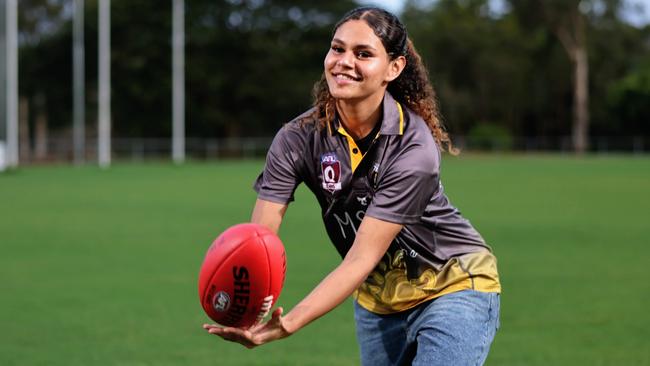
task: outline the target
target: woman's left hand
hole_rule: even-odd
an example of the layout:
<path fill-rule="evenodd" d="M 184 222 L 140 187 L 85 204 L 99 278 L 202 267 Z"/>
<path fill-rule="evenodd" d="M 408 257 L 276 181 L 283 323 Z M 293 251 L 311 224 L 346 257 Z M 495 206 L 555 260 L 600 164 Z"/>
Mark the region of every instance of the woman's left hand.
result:
<path fill-rule="evenodd" d="M 239 343 L 250 349 L 272 341 L 288 337 L 291 333 L 285 327 L 282 315 L 284 309 L 280 307 L 273 312 L 271 319 L 268 322 L 257 324 L 248 329 L 229 327 L 221 327 L 215 324 L 204 324 L 203 327 L 208 333 L 216 335 L 226 340 Z"/>

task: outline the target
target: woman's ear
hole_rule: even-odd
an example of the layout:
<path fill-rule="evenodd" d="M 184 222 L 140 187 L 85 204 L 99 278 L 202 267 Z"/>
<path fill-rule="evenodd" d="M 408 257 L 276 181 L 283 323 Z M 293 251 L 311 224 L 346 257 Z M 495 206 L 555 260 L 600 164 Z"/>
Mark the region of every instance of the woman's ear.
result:
<path fill-rule="evenodd" d="M 390 61 L 386 78 L 386 82 L 390 82 L 397 78 L 401 73 L 405 67 L 407 62 L 405 56 L 400 56 L 394 59 L 395 60 Z"/>

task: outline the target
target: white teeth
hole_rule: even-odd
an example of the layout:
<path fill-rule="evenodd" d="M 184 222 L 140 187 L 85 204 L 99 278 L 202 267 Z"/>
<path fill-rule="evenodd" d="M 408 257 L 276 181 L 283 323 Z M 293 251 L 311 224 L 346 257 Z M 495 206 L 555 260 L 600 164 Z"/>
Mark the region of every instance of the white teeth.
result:
<path fill-rule="evenodd" d="M 338 74 L 334 76 L 339 79 L 350 80 L 355 80 L 355 79 L 346 75 L 341 74 Z"/>

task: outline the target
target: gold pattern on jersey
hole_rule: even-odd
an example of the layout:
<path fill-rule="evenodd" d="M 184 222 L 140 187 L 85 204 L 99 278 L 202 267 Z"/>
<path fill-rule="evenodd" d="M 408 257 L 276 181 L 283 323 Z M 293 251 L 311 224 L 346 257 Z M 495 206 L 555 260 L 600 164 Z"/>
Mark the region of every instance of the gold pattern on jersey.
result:
<path fill-rule="evenodd" d="M 469 289 L 485 292 L 501 292 L 496 263 L 496 259 L 492 253 L 486 250 L 467 254 L 452 258 L 438 271 L 431 268 L 424 269 L 418 278 L 409 280 L 406 275 L 406 264 L 404 259 L 407 253 L 401 248 L 392 254 L 387 253 L 382 260 L 359 288 L 354 295 L 361 306 L 372 312 L 380 314 L 388 314 L 406 310 L 431 299 L 453 292 Z"/>

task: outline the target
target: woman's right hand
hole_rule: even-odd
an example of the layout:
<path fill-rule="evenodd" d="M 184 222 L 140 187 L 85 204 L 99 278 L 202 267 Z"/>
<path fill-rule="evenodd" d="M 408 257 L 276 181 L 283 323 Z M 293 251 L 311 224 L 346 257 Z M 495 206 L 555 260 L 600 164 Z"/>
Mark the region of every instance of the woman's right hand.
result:
<path fill-rule="evenodd" d="M 265 323 L 260 323 L 255 325 L 248 329 L 229 327 L 222 327 L 215 324 L 204 324 L 203 327 L 208 333 L 216 335 L 228 341 L 239 343 L 250 349 L 272 341 L 288 337 L 291 333 L 287 330 L 282 317 L 283 308 L 279 307 L 273 313 L 271 318 Z"/>

